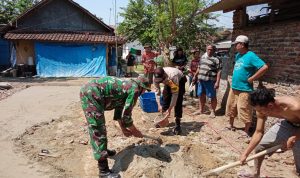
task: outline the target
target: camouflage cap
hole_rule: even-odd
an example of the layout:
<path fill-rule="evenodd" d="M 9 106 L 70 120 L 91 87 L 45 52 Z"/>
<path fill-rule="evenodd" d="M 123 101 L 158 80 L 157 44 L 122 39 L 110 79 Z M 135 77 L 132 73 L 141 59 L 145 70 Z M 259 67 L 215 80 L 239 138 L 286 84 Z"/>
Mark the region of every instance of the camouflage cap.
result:
<path fill-rule="evenodd" d="M 138 78 L 134 80 L 138 85 L 146 89 L 147 90 L 151 90 L 149 87 L 150 84 L 148 79 L 147 78 L 143 76 L 139 76 Z"/>

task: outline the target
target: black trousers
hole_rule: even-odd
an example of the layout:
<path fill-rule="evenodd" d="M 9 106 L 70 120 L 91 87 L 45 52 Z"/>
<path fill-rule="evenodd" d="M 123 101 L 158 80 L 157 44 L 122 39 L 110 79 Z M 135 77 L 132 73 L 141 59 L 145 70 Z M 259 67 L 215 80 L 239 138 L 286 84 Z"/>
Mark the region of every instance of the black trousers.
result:
<path fill-rule="evenodd" d="M 182 106 L 184 93 L 185 93 L 185 84 L 187 81 L 186 77 L 185 76 L 181 78 L 179 82 L 179 89 L 178 96 L 174 111 L 175 113 L 175 117 L 178 118 L 182 118 L 182 114 L 183 110 Z M 162 109 L 164 113 L 169 107 L 171 102 L 172 95 L 171 88 L 169 86 L 165 85 L 163 91 L 163 96 Z"/>

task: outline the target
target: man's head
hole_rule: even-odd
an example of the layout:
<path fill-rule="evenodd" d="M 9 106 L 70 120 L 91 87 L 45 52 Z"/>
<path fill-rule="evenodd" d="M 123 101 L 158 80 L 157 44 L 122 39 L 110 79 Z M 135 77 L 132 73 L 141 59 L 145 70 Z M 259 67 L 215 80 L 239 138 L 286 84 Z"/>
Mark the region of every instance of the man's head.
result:
<path fill-rule="evenodd" d="M 152 48 L 151 44 L 150 43 L 146 43 L 144 46 L 145 51 L 147 52 L 151 52 Z"/>
<path fill-rule="evenodd" d="M 154 78 L 155 76 L 154 81 L 156 84 L 162 83 L 166 78 L 166 75 L 164 69 L 161 67 L 157 67 L 159 68 L 156 68 L 154 72 Z"/>
<path fill-rule="evenodd" d="M 141 76 L 138 77 L 138 78 L 134 80 L 139 86 L 145 90 L 151 91 L 149 90 L 151 90 L 149 86 L 150 86 L 149 80 L 145 77 Z"/>
<path fill-rule="evenodd" d="M 194 50 L 193 52 L 194 58 L 199 58 L 200 56 L 200 51 L 198 50 Z"/>
<path fill-rule="evenodd" d="M 254 108 L 255 106 L 255 110 L 261 113 L 266 114 L 273 110 L 275 105 L 275 98 L 274 100 L 275 95 L 275 91 L 272 89 L 268 89 L 264 87 L 262 88 L 260 88 L 250 93 L 250 98 L 251 104 Z"/>
<path fill-rule="evenodd" d="M 182 56 L 183 54 L 183 48 L 179 47 L 178 47 L 176 51 L 178 56 Z"/>
<path fill-rule="evenodd" d="M 247 36 L 243 35 L 239 35 L 233 43 L 234 44 L 236 49 L 239 53 L 243 53 L 246 50 L 248 50 L 249 42 L 249 40 Z"/>
<path fill-rule="evenodd" d="M 210 57 L 213 56 L 214 52 L 215 54 L 216 48 L 214 45 L 208 45 L 206 48 L 207 55 Z"/>

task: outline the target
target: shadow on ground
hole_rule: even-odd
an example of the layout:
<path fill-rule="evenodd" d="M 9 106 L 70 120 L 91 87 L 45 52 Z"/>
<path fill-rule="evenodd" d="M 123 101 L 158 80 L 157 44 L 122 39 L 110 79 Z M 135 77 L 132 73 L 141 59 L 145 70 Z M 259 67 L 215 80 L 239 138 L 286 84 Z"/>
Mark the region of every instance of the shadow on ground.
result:
<path fill-rule="evenodd" d="M 122 171 L 126 171 L 133 160 L 134 159 L 134 155 L 137 155 L 143 157 L 143 158 L 147 158 L 151 157 L 164 162 L 171 162 L 172 160 L 170 153 L 172 153 L 177 152 L 180 148 L 181 147 L 177 144 L 167 144 L 163 147 L 160 146 L 162 145 L 151 144 L 153 145 L 142 145 L 134 146 L 136 145 L 129 146 L 124 149 L 112 158 L 115 160 L 114 166 L 113 164 L 112 170 L 117 173 L 121 172 Z"/>
<path fill-rule="evenodd" d="M 182 133 L 182 134 L 180 135 L 185 136 L 189 135 L 189 133 L 194 132 L 200 132 L 202 127 L 206 124 L 203 122 L 197 122 L 193 121 L 191 122 L 183 122 L 181 123 Z M 170 123 L 169 129 L 166 131 L 160 133 L 161 135 L 168 136 L 174 136 L 173 130 L 175 126 L 173 122 L 171 125 Z"/>

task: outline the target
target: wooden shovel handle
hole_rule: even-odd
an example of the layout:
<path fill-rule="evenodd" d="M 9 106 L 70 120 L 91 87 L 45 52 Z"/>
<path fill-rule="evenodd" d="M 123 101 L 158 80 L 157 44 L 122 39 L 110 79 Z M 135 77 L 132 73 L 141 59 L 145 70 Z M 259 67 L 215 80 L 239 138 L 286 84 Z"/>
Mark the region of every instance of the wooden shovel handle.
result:
<path fill-rule="evenodd" d="M 202 174 L 203 177 L 211 175 L 216 175 L 225 170 L 236 166 L 241 165 L 241 162 L 239 161 L 235 161 L 237 162 L 230 163 L 226 165 L 214 169 L 209 171 Z M 246 162 L 250 161 L 258 157 L 260 157 L 264 155 L 272 153 L 281 148 L 282 148 L 282 145 L 279 145 L 272 147 L 258 153 L 248 157 L 246 160 Z"/>

